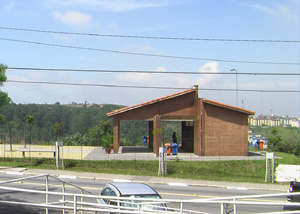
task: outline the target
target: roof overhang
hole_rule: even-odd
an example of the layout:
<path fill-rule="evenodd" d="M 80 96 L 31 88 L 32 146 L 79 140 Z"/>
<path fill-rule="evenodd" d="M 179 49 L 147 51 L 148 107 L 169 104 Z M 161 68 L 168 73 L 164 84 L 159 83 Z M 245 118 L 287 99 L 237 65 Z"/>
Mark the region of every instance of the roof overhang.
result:
<path fill-rule="evenodd" d="M 213 105 L 224 108 L 240 112 L 246 114 L 250 115 L 254 115 L 256 112 L 248 110 L 243 108 L 238 108 L 240 107 L 233 106 L 218 102 L 215 101 L 202 98 L 203 103 L 207 103 L 208 104 Z"/>

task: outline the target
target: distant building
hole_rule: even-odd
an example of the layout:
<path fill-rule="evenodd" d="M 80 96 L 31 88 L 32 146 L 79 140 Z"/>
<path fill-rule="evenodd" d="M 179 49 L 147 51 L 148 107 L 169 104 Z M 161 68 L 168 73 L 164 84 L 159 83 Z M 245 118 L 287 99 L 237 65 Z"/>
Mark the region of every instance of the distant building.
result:
<path fill-rule="evenodd" d="M 250 126 L 269 126 L 273 127 L 274 126 L 291 127 L 295 127 L 300 128 L 300 117 L 291 117 L 268 115 L 258 115 L 260 116 L 253 115 L 249 115 L 248 121 Z"/>

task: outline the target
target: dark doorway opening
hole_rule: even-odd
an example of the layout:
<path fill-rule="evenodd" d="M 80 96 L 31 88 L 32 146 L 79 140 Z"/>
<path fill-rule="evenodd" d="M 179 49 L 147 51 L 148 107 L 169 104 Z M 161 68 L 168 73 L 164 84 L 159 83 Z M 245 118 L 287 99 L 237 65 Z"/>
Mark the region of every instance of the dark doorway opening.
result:
<path fill-rule="evenodd" d="M 182 144 L 179 152 L 183 152 L 194 153 L 194 122 L 192 121 L 183 121 L 181 122 L 181 126 L 182 134 L 181 132 L 182 138 Z"/>

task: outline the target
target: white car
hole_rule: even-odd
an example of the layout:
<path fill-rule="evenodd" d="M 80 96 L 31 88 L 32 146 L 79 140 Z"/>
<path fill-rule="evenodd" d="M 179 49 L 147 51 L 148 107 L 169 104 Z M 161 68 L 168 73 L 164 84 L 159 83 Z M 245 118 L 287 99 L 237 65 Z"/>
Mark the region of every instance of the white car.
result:
<path fill-rule="evenodd" d="M 152 188 L 146 184 L 142 183 L 126 182 L 113 182 L 105 185 L 105 186 L 101 192 L 101 196 L 126 197 L 126 200 L 106 199 L 98 199 L 98 203 L 103 204 L 110 205 L 114 208 L 119 208 L 125 210 L 133 209 L 148 210 L 162 210 L 167 211 L 167 206 L 163 203 L 158 203 L 152 202 L 147 199 L 161 199 L 161 196 Z M 139 201 L 141 200 L 133 200 L 137 198 L 142 198 L 146 200 Z"/>

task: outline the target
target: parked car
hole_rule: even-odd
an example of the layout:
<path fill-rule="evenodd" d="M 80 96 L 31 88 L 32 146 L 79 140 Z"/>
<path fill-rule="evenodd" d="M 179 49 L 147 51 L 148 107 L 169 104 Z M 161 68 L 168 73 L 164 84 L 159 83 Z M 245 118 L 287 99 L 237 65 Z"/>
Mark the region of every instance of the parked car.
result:
<path fill-rule="evenodd" d="M 147 199 L 161 199 L 161 197 L 153 188 L 148 185 L 143 183 L 125 182 L 113 182 L 105 185 L 105 186 L 99 195 L 104 196 L 125 197 L 129 200 L 119 200 L 111 199 L 113 200 L 105 199 L 98 199 L 98 203 L 121 207 L 124 210 L 132 208 L 138 208 L 139 205 L 141 210 L 167 210 L 166 204 L 162 203 L 154 203 L 142 204 L 145 202 L 151 202 Z M 142 198 L 146 200 L 141 201 L 139 200 L 133 200 L 137 198 Z"/>
<path fill-rule="evenodd" d="M 294 192 L 300 192 L 300 182 L 292 181 L 294 182 L 290 182 L 290 187 L 288 191 L 291 193 Z M 287 197 L 287 201 L 292 202 L 300 202 L 300 195 L 296 195 L 294 196 L 289 196 Z"/>

